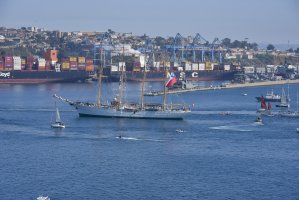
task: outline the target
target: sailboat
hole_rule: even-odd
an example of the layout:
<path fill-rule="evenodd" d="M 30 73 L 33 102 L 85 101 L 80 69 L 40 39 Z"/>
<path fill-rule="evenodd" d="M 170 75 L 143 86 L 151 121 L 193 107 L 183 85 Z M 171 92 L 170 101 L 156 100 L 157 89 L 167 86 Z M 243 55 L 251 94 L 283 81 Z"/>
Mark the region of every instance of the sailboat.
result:
<path fill-rule="evenodd" d="M 71 105 L 75 107 L 80 117 L 81 116 L 103 117 L 114 118 L 126 118 L 149 119 L 182 119 L 191 112 L 190 109 L 191 106 L 184 104 L 167 104 L 166 101 L 168 88 L 176 82 L 176 78 L 173 72 L 168 80 L 165 78 L 164 85 L 164 95 L 162 104 L 154 103 L 144 103 L 144 83 L 146 79 L 146 69 L 144 69 L 144 75 L 142 83 L 141 98 L 141 103 L 131 103 L 123 101 L 124 86 L 124 66 L 122 63 L 121 68 L 121 74 L 120 79 L 119 94 L 109 103 L 101 102 L 101 81 L 102 77 L 103 65 L 99 67 L 98 74 L 98 86 L 97 103 L 73 102 L 69 100 L 53 95 L 58 98 L 67 102 Z M 168 73 L 166 69 L 165 77 Z"/>
<path fill-rule="evenodd" d="M 263 96 L 261 96 L 261 105 L 260 109 L 256 110 L 258 111 L 256 112 L 263 113 L 265 112 L 267 107 L 266 104 L 265 100 Z"/>
<path fill-rule="evenodd" d="M 271 111 L 272 109 L 271 103 L 269 102 L 268 101 L 267 110 L 267 116 L 274 116 Z"/>
<path fill-rule="evenodd" d="M 292 111 L 289 109 L 285 112 L 280 112 L 280 115 L 284 117 L 299 117 L 299 112 L 298 108 L 299 110 L 298 105 L 298 92 L 297 94 L 297 111 Z"/>
<path fill-rule="evenodd" d="M 287 108 L 290 106 L 290 102 L 289 104 L 290 100 L 289 95 L 287 97 L 284 90 L 284 88 L 282 88 L 282 92 L 280 104 L 275 106 L 278 107 Z"/>
<path fill-rule="evenodd" d="M 56 101 L 55 103 L 55 123 L 54 121 L 51 125 L 52 128 L 65 128 L 65 126 L 61 120 L 59 110 L 57 106 L 56 105 Z"/>

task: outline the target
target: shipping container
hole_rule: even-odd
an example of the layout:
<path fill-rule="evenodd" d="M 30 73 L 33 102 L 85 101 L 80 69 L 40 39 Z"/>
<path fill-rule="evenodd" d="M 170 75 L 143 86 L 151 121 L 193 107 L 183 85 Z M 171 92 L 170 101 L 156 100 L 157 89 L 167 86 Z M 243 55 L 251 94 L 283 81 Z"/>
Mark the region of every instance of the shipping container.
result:
<path fill-rule="evenodd" d="M 54 63 L 58 61 L 58 50 L 54 50 L 48 49 L 45 53 L 45 59 L 49 61 L 54 62 Z"/>
<path fill-rule="evenodd" d="M 86 71 L 90 72 L 94 71 L 94 69 L 93 65 L 86 65 Z"/>
<path fill-rule="evenodd" d="M 46 67 L 44 66 L 38 66 L 38 71 L 45 71 Z"/>
<path fill-rule="evenodd" d="M 4 62 L 7 63 L 12 63 L 13 61 L 13 57 L 11 56 L 5 56 L 4 58 Z"/>
<path fill-rule="evenodd" d="M 85 70 L 86 66 L 86 64 L 84 63 L 79 63 L 78 66 L 78 70 Z"/>
<path fill-rule="evenodd" d="M 205 65 L 205 70 L 213 70 L 212 63 L 208 62 L 206 62 Z"/>
<path fill-rule="evenodd" d="M 185 71 L 191 71 L 192 69 L 191 64 L 187 64 L 187 62 L 185 66 Z"/>
<path fill-rule="evenodd" d="M 213 65 L 213 70 L 218 71 L 223 71 L 224 70 L 224 66 L 222 65 Z"/>
<path fill-rule="evenodd" d="M 200 68 L 198 66 L 200 65 L 197 63 L 193 63 L 191 64 L 192 70 L 196 71 Z"/>
<path fill-rule="evenodd" d="M 15 56 L 13 58 L 13 69 L 16 70 L 21 70 L 21 57 Z"/>
<path fill-rule="evenodd" d="M 153 64 L 155 65 L 152 67 L 156 68 L 159 68 L 160 66 L 160 62 L 154 62 Z"/>
<path fill-rule="evenodd" d="M 78 70 L 78 63 L 73 61 L 71 61 L 70 64 L 70 70 Z"/>
<path fill-rule="evenodd" d="M 4 63 L 1 57 L 0 58 L 0 70 L 3 70 L 4 66 Z"/>
<path fill-rule="evenodd" d="M 229 71 L 230 69 L 230 65 L 224 65 L 224 69 L 225 71 Z"/>
<path fill-rule="evenodd" d="M 13 67 L 4 67 L 4 69 L 2 70 L 7 71 L 12 71 L 13 69 Z"/>
<path fill-rule="evenodd" d="M 75 57 L 69 57 L 69 61 L 72 62 L 77 62 L 77 58 Z"/>
<path fill-rule="evenodd" d="M 184 71 L 183 67 L 178 67 L 178 71 Z"/>
<path fill-rule="evenodd" d="M 203 71 L 205 70 L 205 63 L 199 63 L 198 66 L 198 70 Z"/>
<path fill-rule="evenodd" d="M 86 62 L 85 59 L 85 57 L 78 57 L 78 63 L 82 64 Z"/>
<path fill-rule="evenodd" d="M 70 68 L 70 63 L 68 62 L 62 62 L 62 66 L 61 64 L 62 70 L 69 70 Z"/>
<path fill-rule="evenodd" d="M 141 71 L 141 67 L 134 67 L 133 70 L 133 72 L 140 72 Z"/>
<path fill-rule="evenodd" d="M 112 72 L 119 71 L 119 67 L 115 65 L 111 65 L 111 70 Z"/>
<path fill-rule="evenodd" d="M 86 59 L 86 64 L 93 64 L 93 60 L 91 59 Z"/>

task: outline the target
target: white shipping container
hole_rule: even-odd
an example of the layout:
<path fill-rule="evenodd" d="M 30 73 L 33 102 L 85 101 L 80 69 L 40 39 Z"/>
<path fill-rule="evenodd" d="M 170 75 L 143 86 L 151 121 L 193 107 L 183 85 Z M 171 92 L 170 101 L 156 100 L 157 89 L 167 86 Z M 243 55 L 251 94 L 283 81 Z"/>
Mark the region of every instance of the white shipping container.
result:
<path fill-rule="evenodd" d="M 192 70 L 194 70 L 198 71 L 199 67 L 199 64 L 197 63 L 193 63 L 191 64 L 192 66 Z"/>
<path fill-rule="evenodd" d="M 185 63 L 185 69 L 188 68 L 192 69 L 191 68 L 191 63 Z"/>
<path fill-rule="evenodd" d="M 119 68 L 119 67 L 115 65 L 111 65 L 111 71 L 120 71 L 118 70 Z"/>
<path fill-rule="evenodd" d="M 224 65 L 224 70 L 229 71 L 230 69 L 230 65 Z"/>
<path fill-rule="evenodd" d="M 205 70 L 205 63 L 199 63 L 198 66 L 198 70 L 202 71 Z"/>
<path fill-rule="evenodd" d="M 178 67 L 178 71 L 183 71 L 183 67 Z"/>
<path fill-rule="evenodd" d="M 185 65 L 185 70 L 187 71 L 191 71 L 192 70 L 191 65 Z"/>
<path fill-rule="evenodd" d="M 160 66 L 160 62 L 154 62 L 153 64 L 155 65 L 152 67 L 159 68 Z"/>
<path fill-rule="evenodd" d="M 46 62 L 45 59 L 41 58 L 39 58 L 38 61 L 38 65 L 41 66 L 45 66 Z"/>
<path fill-rule="evenodd" d="M 21 63 L 21 57 L 14 56 L 13 59 L 13 70 L 21 70 L 21 65 L 22 61 Z"/>

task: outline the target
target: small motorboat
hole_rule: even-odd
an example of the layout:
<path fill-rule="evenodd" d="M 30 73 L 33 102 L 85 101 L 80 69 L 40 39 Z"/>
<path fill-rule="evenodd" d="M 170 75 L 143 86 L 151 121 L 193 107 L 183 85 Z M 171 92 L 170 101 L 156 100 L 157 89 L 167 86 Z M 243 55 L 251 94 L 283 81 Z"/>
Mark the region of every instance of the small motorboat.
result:
<path fill-rule="evenodd" d="M 177 134 L 178 133 L 181 133 L 186 132 L 184 130 L 180 129 L 176 129 Z"/>
<path fill-rule="evenodd" d="M 262 124 L 262 119 L 259 115 L 255 120 L 255 123 L 258 124 Z"/>
<path fill-rule="evenodd" d="M 51 126 L 53 128 L 65 128 L 65 125 L 61 122 L 54 122 L 56 123 L 52 123 Z"/>
<path fill-rule="evenodd" d="M 247 96 L 247 93 L 242 93 L 243 96 Z"/>
<path fill-rule="evenodd" d="M 51 199 L 47 196 L 41 196 L 37 197 L 37 200 L 49 200 Z"/>

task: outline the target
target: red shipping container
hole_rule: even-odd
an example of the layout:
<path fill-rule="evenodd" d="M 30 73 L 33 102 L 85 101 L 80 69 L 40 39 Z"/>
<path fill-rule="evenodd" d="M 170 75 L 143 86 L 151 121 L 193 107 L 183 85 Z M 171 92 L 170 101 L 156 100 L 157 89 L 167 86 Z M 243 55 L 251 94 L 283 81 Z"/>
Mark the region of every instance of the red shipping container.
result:
<path fill-rule="evenodd" d="M 93 64 L 93 60 L 91 59 L 86 59 L 86 64 Z"/>
<path fill-rule="evenodd" d="M 13 57 L 11 56 L 5 56 L 4 59 L 4 61 L 8 63 L 11 62 L 12 64 L 13 60 Z"/>
<path fill-rule="evenodd" d="M 78 70 L 78 63 L 76 62 L 70 62 L 70 70 Z"/>

